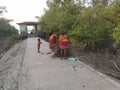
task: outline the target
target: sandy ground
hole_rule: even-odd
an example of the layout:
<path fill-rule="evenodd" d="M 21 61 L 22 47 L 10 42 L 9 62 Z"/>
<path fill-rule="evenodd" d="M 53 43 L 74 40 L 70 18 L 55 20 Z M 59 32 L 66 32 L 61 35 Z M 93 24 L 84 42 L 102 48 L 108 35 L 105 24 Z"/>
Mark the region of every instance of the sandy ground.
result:
<path fill-rule="evenodd" d="M 48 47 L 48 43 L 43 40 L 41 40 L 42 44 L 41 45 L 41 53 L 38 53 L 36 49 L 36 45 L 37 43 L 36 39 L 38 38 L 29 38 L 25 40 L 18 43 L 11 48 L 0 60 L 0 90 L 120 90 L 120 83 L 117 82 L 101 73 L 88 66 L 81 62 L 80 61 L 76 61 L 62 60 L 59 58 L 55 58 L 51 56 L 54 54 L 50 53 L 47 52 L 51 52 L 50 51 Z"/>

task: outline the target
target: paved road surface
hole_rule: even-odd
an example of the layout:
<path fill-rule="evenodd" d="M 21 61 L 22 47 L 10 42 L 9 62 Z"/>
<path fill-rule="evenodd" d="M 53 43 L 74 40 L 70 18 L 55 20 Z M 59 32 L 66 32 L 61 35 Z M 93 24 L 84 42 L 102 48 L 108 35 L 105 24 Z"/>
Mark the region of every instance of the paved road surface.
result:
<path fill-rule="evenodd" d="M 45 54 L 51 51 L 49 50 L 48 46 L 48 43 L 42 40 L 40 41 L 42 42 L 41 49 L 41 53 L 37 53 L 36 46 L 37 41 L 35 40 L 38 38 L 28 38 L 27 41 L 26 51 L 24 57 L 22 65 L 21 72 L 18 85 L 19 85 L 19 90 L 120 90 L 120 83 L 117 82 L 96 71 L 88 66 L 79 61 L 74 61 L 62 60 L 59 58 L 54 58 L 53 59 L 52 54 Z"/>

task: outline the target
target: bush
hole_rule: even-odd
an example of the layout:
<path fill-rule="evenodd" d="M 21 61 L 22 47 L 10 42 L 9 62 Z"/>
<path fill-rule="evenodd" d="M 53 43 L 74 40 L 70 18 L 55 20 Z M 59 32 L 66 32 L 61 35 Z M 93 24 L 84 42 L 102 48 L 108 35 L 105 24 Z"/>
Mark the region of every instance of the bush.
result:
<path fill-rule="evenodd" d="M 5 45 L 9 47 L 15 43 L 15 42 L 19 40 L 19 35 L 17 35 L 13 34 L 13 35 L 6 37 L 5 41 Z"/>

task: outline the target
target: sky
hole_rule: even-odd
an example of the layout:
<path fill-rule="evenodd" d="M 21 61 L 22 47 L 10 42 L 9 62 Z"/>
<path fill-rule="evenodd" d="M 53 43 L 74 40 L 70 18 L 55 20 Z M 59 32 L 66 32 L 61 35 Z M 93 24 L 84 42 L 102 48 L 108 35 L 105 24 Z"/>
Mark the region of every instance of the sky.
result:
<path fill-rule="evenodd" d="M 47 8 L 46 1 L 47 0 L 0 0 L 0 6 L 6 6 L 6 8 L 8 12 L 4 14 L 4 18 L 5 17 L 9 19 L 13 19 L 15 24 L 16 23 L 17 23 L 25 21 L 36 21 L 38 20 L 34 17 L 37 16 L 42 16 L 44 13 L 44 8 Z"/>

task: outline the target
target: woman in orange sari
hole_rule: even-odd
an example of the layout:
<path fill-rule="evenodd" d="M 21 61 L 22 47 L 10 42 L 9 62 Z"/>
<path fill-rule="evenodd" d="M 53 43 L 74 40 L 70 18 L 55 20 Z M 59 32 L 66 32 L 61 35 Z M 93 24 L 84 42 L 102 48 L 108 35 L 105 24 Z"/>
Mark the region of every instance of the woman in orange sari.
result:
<path fill-rule="evenodd" d="M 61 53 L 61 58 L 63 58 L 63 56 L 66 60 L 67 56 L 68 44 L 68 38 L 66 34 L 65 33 L 61 33 L 60 38 L 59 36 L 59 41 L 58 45 L 61 51 L 60 55 Z"/>
<path fill-rule="evenodd" d="M 49 48 L 53 50 L 53 52 L 56 45 L 57 39 L 57 34 L 52 34 L 49 39 Z"/>

